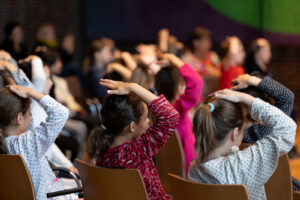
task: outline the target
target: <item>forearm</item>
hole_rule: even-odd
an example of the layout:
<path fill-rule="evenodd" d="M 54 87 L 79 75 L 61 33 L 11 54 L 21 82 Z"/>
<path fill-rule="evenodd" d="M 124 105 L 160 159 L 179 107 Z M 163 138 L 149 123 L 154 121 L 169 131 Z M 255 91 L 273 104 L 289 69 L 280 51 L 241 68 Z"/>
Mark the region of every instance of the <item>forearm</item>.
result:
<path fill-rule="evenodd" d="M 121 65 L 119 66 L 114 68 L 114 70 L 122 76 L 126 81 L 130 80 L 132 75 L 132 71 L 129 69 Z"/>
<path fill-rule="evenodd" d="M 130 88 L 131 92 L 135 93 L 138 96 L 148 105 L 154 100 L 158 97 L 157 96 L 141 86 L 135 83 L 131 83 Z"/>

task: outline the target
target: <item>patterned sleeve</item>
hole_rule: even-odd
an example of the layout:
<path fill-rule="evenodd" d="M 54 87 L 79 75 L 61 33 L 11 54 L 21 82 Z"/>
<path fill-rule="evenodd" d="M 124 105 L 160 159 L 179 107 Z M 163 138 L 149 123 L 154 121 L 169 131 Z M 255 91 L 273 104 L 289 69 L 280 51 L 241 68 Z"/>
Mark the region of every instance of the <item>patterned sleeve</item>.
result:
<path fill-rule="evenodd" d="M 251 114 L 252 118 L 258 120 L 260 123 L 270 127 L 270 133 L 266 135 L 263 139 L 259 140 L 256 144 L 249 147 L 242 151 L 238 151 L 237 156 L 239 166 L 235 169 L 239 171 L 235 174 L 241 174 L 242 178 L 242 182 L 246 182 L 250 185 L 262 185 L 266 183 L 275 170 L 276 168 L 279 156 L 283 153 L 287 153 L 292 147 L 294 143 L 296 130 L 296 124 L 292 119 L 277 108 L 259 99 L 256 99 L 253 104 L 251 110 Z"/>
<path fill-rule="evenodd" d="M 164 145 L 169 137 L 174 133 L 179 117 L 178 113 L 173 107 L 166 99 L 162 94 L 161 96 L 156 99 L 150 103 L 149 107 L 152 112 L 156 117 L 156 121 L 154 125 L 149 128 L 142 136 L 138 137 L 135 141 L 130 143 L 129 148 L 126 152 L 131 152 L 137 156 L 142 157 L 151 157 L 157 154 Z"/>
<path fill-rule="evenodd" d="M 275 100 L 275 106 L 281 110 L 286 114 L 288 115 L 290 114 L 294 104 L 294 93 L 283 85 L 267 76 L 261 81 L 261 82 L 258 86 L 259 89 Z M 243 142 L 250 143 L 254 143 L 270 132 L 270 128 L 267 126 L 260 124 L 256 124 L 258 125 L 254 125 L 247 130 L 246 131 L 243 140 Z"/>
<path fill-rule="evenodd" d="M 261 82 L 258 86 L 258 88 L 271 97 L 274 98 L 275 102 L 275 106 L 281 110 L 286 114 L 289 115 L 293 107 L 294 103 L 294 93 L 283 85 L 267 76 L 261 81 Z"/>
<path fill-rule="evenodd" d="M 46 121 L 41 123 L 40 126 L 36 127 L 33 131 L 29 131 L 18 136 L 9 137 L 6 141 L 8 146 L 12 149 L 13 153 L 20 154 L 28 156 L 37 157 L 42 157 L 53 143 L 63 127 L 69 116 L 69 112 L 67 108 L 57 102 L 49 96 L 44 96 L 39 102 L 46 111 L 48 115 Z"/>

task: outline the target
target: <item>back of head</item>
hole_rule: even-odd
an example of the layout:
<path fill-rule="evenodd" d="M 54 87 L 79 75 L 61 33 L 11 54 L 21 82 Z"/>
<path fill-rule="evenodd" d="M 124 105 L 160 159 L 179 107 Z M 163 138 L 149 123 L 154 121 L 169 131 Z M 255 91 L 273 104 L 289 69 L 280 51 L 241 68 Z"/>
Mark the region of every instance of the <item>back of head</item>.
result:
<path fill-rule="evenodd" d="M 197 109 L 193 121 L 193 128 L 196 139 L 195 146 L 198 152 L 200 162 L 206 159 L 210 152 L 212 152 L 215 148 L 220 146 L 223 142 L 228 133 L 236 127 L 241 130 L 244 126 L 246 119 L 246 113 L 245 109 L 242 104 L 237 103 L 233 103 L 222 99 L 218 99 L 214 97 L 209 97 L 202 106 Z M 209 103 L 213 105 L 214 109 L 213 110 Z"/>
<path fill-rule="evenodd" d="M 198 27 L 197 28 L 196 27 L 190 36 L 189 41 L 189 46 L 192 51 L 194 51 L 194 46 L 193 44 L 194 40 L 211 39 L 211 34 L 209 30 L 204 28 Z"/>
<path fill-rule="evenodd" d="M 94 129 L 91 133 L 89 137 L 88 146 L 88 152 L 91 158 L 96 158 L 100 159 L 109 149 L 115 137 L 120 135 L 124 133 L 124 128 L 128 125 L 133 121 L 138 123 L 141 117 L 144 112 L 144 108 L 141 100 L 137 96 L 133 94 L 127 95 L 108 95 L 104 101 L 103 106 L 101 111 L 102 121 L 102 125 L 98 128 Z"/>
<path fill-rule="evenodd" d="M 137 67 L 136 68 L 133 72 L 132 74 L 131 81 L 136 83 L 147 89 L 150 89 L 151 85 L 151 84 L 153 81 L 153 77 L 148 71 L 147 67 L 144 63 L 140 62 L 139 62 Z"/>
<path fill-rule="evenodd" d="M 174 66 L 171 65 L 171 66 L 161 68 L 161 69 L 155 76 L 155 88 L 159 95 L 160 94 L 164 94 L 164 95 L 169 101 L 173 101 L 175 99 L 179 84 L 183 82 L 183 79 L 181 75 L 180 74 L 178 67 Z"/>
<path fill-rule="evenodd" d="M 4 88 L 0 90 L 0 153 L 4 151 L 5 151 L 5 144 L 4 146 L 2 141 L 1 143 L 1 138 L 5 138 L 6 136 L 6 129 L 17 116 L 20 112 L 21 113 L 25 114 L 26 112 L 30 107 L 30 99 L 28 98 L 22 98 L 18 96 L 13 93 L 7 88 Z"/>

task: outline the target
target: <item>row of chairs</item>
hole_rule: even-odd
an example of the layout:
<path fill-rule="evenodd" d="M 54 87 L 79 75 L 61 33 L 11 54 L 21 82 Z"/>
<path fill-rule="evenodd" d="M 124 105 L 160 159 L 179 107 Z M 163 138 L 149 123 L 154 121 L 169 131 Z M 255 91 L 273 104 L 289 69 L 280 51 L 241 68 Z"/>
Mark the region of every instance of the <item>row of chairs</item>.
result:
<path fill-rule="evenodd" d="M 168 193 L 170 193 L 174 200 L 181 200 L 188 199 L 192 200 L 201 199 L 220 199 L 225 200 L 229 199 L 250 200 L 245 185 L 226 185 L 202 184 L 191 181 L 184 178 L 185 173 L 184 166 L 184 157 L 180 141 L 178 135 L 174 134 L 168 141 L 163 150 L 156 156 L 157 167 L 163 186 Z M 134 169 L 109 169 L 96 167 L 84 162 L 80 160 L 76 160 L 82 183 L 83 195 L 85 200 L 113 200 L 117 199 L 128 200 L 146 200 L 148 199 L 145 187 L 140 172 Z M 33 187 L 30 175 L 24 162 L 20 155 L 0 155 L 0 199 L 11 200 L 23 199 L 34 200 L 35 196 Z M 273 175 L 265 186 L 267 198 L 269 200 L 288 200 L 294 198 L 294 200 L 300 200 L 300 193 L 296 192 L 292 193 L 292 186 L 290 169 L 287 155 L 282 155 L 279 160 L 278 166 Z M 75 190 L 70 192 L 80 192 L 77 187 Z M 250 145 L 243 144 L 242 149 Z M 179 159 L 177 155 L 181 155 Z"/>

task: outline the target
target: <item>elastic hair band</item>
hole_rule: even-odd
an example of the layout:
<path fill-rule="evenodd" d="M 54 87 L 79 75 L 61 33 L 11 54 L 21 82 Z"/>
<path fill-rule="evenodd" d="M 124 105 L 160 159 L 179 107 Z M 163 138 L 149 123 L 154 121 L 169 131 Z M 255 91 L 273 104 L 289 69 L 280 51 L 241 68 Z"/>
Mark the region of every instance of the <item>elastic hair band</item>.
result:
<path fill-rule="evenodd" d="M 208 104 L 210 107 L 210 112 L 213 112 L 215 108 L 213 104 L 212 103 L 208 103 Z"/>

